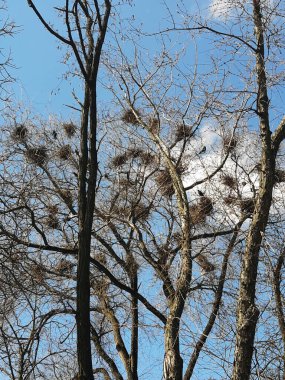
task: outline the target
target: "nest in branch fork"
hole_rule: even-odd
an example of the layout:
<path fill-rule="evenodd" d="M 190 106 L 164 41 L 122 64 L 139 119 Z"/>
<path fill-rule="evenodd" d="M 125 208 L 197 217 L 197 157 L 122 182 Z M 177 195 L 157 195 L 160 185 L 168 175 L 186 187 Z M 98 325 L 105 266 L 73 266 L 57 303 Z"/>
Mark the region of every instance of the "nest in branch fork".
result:
<path fill-rule="evenodd" d="M 27 158 L 32 162 L 37 165 L 43 165 L 46 163 L 48 156 L 46 147 L 42 145 L 34 148 L 27 148 L 26 153 Z"/>
<path fill-rule="evenodd" d="M 74 123 L 70 122 L 68 123 L 63 123 L 63 128 L 67 136 L 70 138 L 74 136 L 76 132 L 77 128 Z"/>
<path fill-rule="evenodd" d="M 231 151 L 235 149 L 237 145 L 238 141 L 236 137 L 235 136 L 225 135 L 223 138 L 223 145 L 225 150 L 227 151 Z"/>
<path fill-rule="evenodd" d="M 172 178 L 170 174 L 169 170 L 165 169 L 166 170 L 162 170 L 157 174 L 155 179 L 158 186 L 162 195 L 164 196 L 171 197 L 175 192 L 173 185 Z"/>
<path fill-rule="evenodd" d="M 47 226 L 51 228 L 52 229 L 58 229 L 60 225 L 59 224 L 59 220 L 56 214 L 51 213 L 49 214 L 48 214 L 46 218 L 46 222 Z"/>
<path fill-rule="evenodd" d="M 137 117 L 137 116 L 140 117 L 140 114 L 138 110 L 134 110 L 134 111 L 131 109 L 127 109 L 123 114 L 121 118 L 122 121 L 128 124 L 137 125 L 141 124 L 140 123 L 140 122 Z"/>
<path fill-rule="evenodd" d="M 150 213 L 150 208 L 142 203 L 138 203 L 138 204 L 131 206 L 122 207 L 118 206 L 114 206 L 112 210 L 118 217 L 122 217 L 127 218 L 131 216 L 132 215 L 135 219 L 143 221 L 147 219 Z"/>
<path fill-rule="evenodd" d="M 199 265 L 205 273 L 207 273 L 211 272 L 215 270 L 215 266 L 211 263 L 205 255 L 201 254 L 197 256 L 196 260 Z"/>
<path fill-rule="evenodd" d="M 110 285 L 110 283 L 108 279 L 107 278 L 100 276 L 102 277 L 97 276 L 96 278 L 92 278 L 90 282 L 91 289 L 93 290 L 94 294 L 98 296 L 100 298 L 106 296 L 106 292 L 107 292 Z"/>
<path fill-rule="evenodd" d="M 182 124 L 177 125 L 175 132 L 175 143 L 176 143 L 192 136 L 192 127 L 186 125 L 182 123 Z"/>
<path fill-rule="evenodd" d="M 141 158 L 142 163 L 146 165 L 149 165 L 155 162 L 155 156 L 148 152 L 143 152 L 143 153 L 140 158 Z"/>
<path fill-rule="evenodd" d="M 253 198 L 246 198 L 241 200 L 240 201 L 240 208 L 242 212 L 248 214 L 248 213 L 252 214 L 253 212 L 255 207 L 255 203 Z"/>
<path fill-rule="evenodd" d="M 285 171 L 280 169 L 275 169 L 275 171 L 274 182 L 277 183 L 285 182 Z"/>
<path fill-rule="evenodd" d="M 68 145 L 65 145 L 61 147 L 60 148 L 58 152 L 58 157 L 62 160 L 68 160 L 71 156 L 72 152 L 71 147 L 68 143 Z"/>
<path fill-rule="evenodd" d="M 206 220 L 206 216 L 210 215 L 213 209 L 213 205 L 212 200 L 208 197 L 204 196 L 200 198 L 199 203 L 196 204 L 189 207 L 189 211 L 191 219 L 191 220 L 194 225 L 204 223 Z"/>
<path fill-rule="evenodd" d="M 59 213 L 58 212 L 58 207 L 57 205 L 53 205 L 51 204 L 47 206 L 48 213 L 53 214 Z"/>
<path fill-rule="evenodd" d="M 168 168 L 167 168 L 163 170 L 160 170 L 155 179 L 158 186 L 162 195 L 169 197 L 171 197 L 175 192 L 172 179 L 170 172 Z M 178 175 L 178 176 L 182 176 L 186 169 L 186 167 L 182 165 L 181 161 L 176 167 L 176 171 Z"/>
<path fill-rule="evenodd" d="M 189 207 L 189 211 L 191 219 L 191 223 L 192 222 L 194 226 L 195 225 L 203 223 L 206 221 L 206 214 L 201 209 L 199 204 L 195 205 L 193 205 Z"/>
<path fill-rule="evenodd" d="M 26 139 L 28 132 L 28 131 L 27 127 L 23 124 L 19 124 L 13 129 L 12 133 L 12 137 L 16 140 L 20 140 L 24 141 Z"/>
<path fill-rule="evenodd" d="M 150 208 L 142 203 L 138 203 L 138 204 L 134 206 L 133 211 L 133 213 L 136 219 L 141 220 L 146 220 L 149 216 L 150 212 Z"/>
<path fill-rule="evenodd" d="M 143 151 L 142 149 L 138 148 L 132 148 L 128 150 L 127 155 L 129 158 L 133 158 L 134 159 L 139 158 L 143 164 L 148 165 L 154 162 L 155 158 L 151 153 Z"/>
<path fill-rule="evenodd" d="M 61 195 L 61 196 L 69 207 L 72 207 L 73 201 L 73 197 L 71 191 L 67 189 L 63 189 L 60 191 Z"/>
<path fill-rule="evenodd" d="M 35 263 L 33 264 L 32 264 L 29 271 L 31 276 L 36 283 L 43 283 L 45 279 L 46 275 L 45 270 L 44 272 L 44 268 L 41 264 L 37 264 Z"/>
<path fill-rule="evenodd" d="M 135 186 L 135 182 L 131 181 L 130 179 L 124 178 L 120 178 L 118 183 L 119 189 L 120 190 L 127 190 L 134 186 Z"/>
<path fill-rule="evenodd" d="M 223 185 L 224 185 L 232 189 L 236 188 L 237 184 L 237 183 L 236 179 L 233 176 L 226 174 L 222 176 L 221 180 Z"/>
<path fill-rule="evenodd" d="M 66 274 L 71 273 L 73 266 L 74 266 L 72 262 L 68 260 L 64 259 L 61 259 L 55 267 L 56 272 L 63 275 L 64 274 Z"/>
<path fill-rule="evenodd" d="M 143 150 L 139 148 L 131 148 L 129 149 L 128 149 L 127 153 L 128 157 L 132 158 L 136 159 L 134 158 L 139 158 L 143 154 Z"/>
<path fill-rule="evenodd" d="M 116 168 L 121 166 L 125 164 L 128 160 L 128 155 L 125 153 L 117 155 L 112 159 L 111 163 L 112 167 Z"/>
<path fill-rule="evenodd" d="M 225 204 L 229 206 L 237 202 L 237 198 L 232 196 L 228 196 L 224 198 L 223 199 Z"/>

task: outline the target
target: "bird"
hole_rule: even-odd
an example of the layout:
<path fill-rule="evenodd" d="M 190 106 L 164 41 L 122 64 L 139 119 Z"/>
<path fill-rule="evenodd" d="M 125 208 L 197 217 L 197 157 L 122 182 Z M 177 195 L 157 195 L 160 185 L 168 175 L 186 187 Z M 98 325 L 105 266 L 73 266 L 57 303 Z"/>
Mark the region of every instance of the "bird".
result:
<path fill-rule="evenodd" d="M 201 191 L 199 190 L 197 191 L 199 196 L 203 197 L 204 195 L 205 194 Z"/>
<path fill-rule="evenodd" d="M 57 140 L 57 133 L 54 129 L 52 132 L 52 135 L 55 140 L 56 138 Z"/>
<path fill-rule="evenodd" d="M 204 146 L 198 154 L 202 154 L 206 152 L 206 146 Z"/>

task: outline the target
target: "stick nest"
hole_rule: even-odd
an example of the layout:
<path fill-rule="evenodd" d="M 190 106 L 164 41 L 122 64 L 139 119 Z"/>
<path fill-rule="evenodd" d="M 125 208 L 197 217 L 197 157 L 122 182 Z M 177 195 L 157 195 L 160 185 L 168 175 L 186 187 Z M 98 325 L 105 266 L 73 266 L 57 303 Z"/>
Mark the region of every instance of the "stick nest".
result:
<path fill-rule="evenodd" d="M 162 170 L 157 174 L 155 179 L 158 186 L 162 195 L 164 196 L 171 197 L 175 192 L 174 187 L 172 182 L 172 178 L 170 174 L 169 170 L 165 169 L 166 170 Z"/>
<path fill-rule="evenodd" d="M 118 217 L 122 217 L 128 218 L 131 216 L 135 218 L 137 220 L 146 221 L 150 214 L 150 208 L 142 203 L 138 203 L 138 204 L 131 206 L 122 207 L 120 206 L 114 206 L 112 210 Z"/>
<path fill-rule="evenodd" d="M 222 184 L 232 189 L 235 189 L 237 185 L 237 181 L 236 180 L 233 176 L 226 174 L 222 176 L 221 180 Z"/>
<path fill-rule="evenodd" d="M 235 136 L 225 135 L 223 138 L 223 146 L 226 151 L 231 151 L 235 149 L 237 145 L 238 141 L 236 137 Z"/>
<path fill-rule="evenodd" d="M 26 155 L 29 160 L 35 164 L 41 166 L 45 164 L 48 158 L 47 149 L 44 145 L 34 148 L 27 148 Z"/>
<path fill-rule="evenodd" d="M 211 272 L 215 270 L 215 268 L 214 264 L 211 263 L 205 255 L 201 254 L 196 258 L 196 259 L 199 265 L 203 270 L 206 274 L 207 273 Z"/>
<path fill-rule="evenodd" d="M 73 201 L 73 197 L 71 191 L 66 189 L 62 189 L 64 190 L 61 190 L 61 195 L 64 200 L 68 206 L 68 207 L 72 207 Z"/>
<path fill-rule="evenodd" d="M 240 208 L 243 213 L 248 214 L 248 213 L 252 214 L 254 210 L 255 206 L 255 203 L 253 198 L 245 198 L 240 201 Z"/>
<path fill-rule="evenodd" d="M 117 168 L 124 165 L 128 160 L 128 155 L 125 153 L 121 154 L 120 154 L 116 156 L 112 159 L 111 164 L 112 167 Z"/>
<path fill-rule="evenodd" d="M 65 145 L 61 147 L 60 148 L 58 152 L 58 157 L 62 160 L 67 160 L 71 157 L 72 151 L 71 147 L 68 143 L 67 145 Z"/>
<path fill-rule="evenodd" d="M 121 118 L 122 121 L 128 124 L 136 125 L 140 125 L 140 122 L 135 114 L 136 113 L 140 118 L 140 114 L 139 111 L 135 110 L 134 111 L 131 109 L 129 109 L 125 111 Z"/>
<path fill-rule="evenodd" d="M 204 223 L 206 221 L 206 217 L 212 213 L 213 209 L 213 204 L 211 199 L 207 197 L 201 197 L 199 203 L 195 205 L 190 206 L 189 211 L 191 219 L 193 225 L 200 224 Z"/>
<path fill-rule="evenodd" d="M 28 130 L 26 126 L 23 124 L 19 124 L 13 129 L 12 134 L 12 138 L 16 140 L 24 141 L 26 138 L 28 134 Z"/>
<path fill-rule="evenodd" d="M 128 158 L 139 159 L 140 159 L 143 164 L 148 165 L 154 162 L 155 158 L 151 153 L 143 151 L 143 149 L 137 148 L 132 148 L 128 150 L 127 154 Z"/>
<path fill-rule="evenodd" d="M 74 123 L 70 122 L 68 123 L 63 123 L 63 127 L 64 131 L 67 136 L 67 137 L 71 138 L 75 135 L 77 128 Z"/>
<path fill-rule="evenodd" d="M 186 125 L 182 123 L 182 124 L 177 125 L 175 132 L 175 143 L 179 143 L 178 142 L 191 137 L 192 135 L 192 127 Z"/>
<path fill-rule="evenodd" d="M 66 274 L 71 273 L 72 269 L 74 265 L 71 261 L 65 259 L 61 259 L 58 263 L 55 268 L 56 272 L 57 272 L 62 275 Z"/>
<path fill-rule="evenodd" d="M 232 196 L 228 196 L 224 198 L 223 199 L 225 204 L 229 206 L 236 203 L 237 202 L 237 198 Z"/>
<path fill-rule="evenodd" d="M 172 179 L 170 172 L 168 168 L 167 168 L 163 170 L 160 170 L 158 174 L 156 176 L 155 180 L 159 188 L 162 195 L 164 196 L 171 197 L 175 192 Z M 178 176 L 182 176 L 186 169 L 186 167 L 182 165 L 181 161 L 176 167 L 177 174 Z"/>

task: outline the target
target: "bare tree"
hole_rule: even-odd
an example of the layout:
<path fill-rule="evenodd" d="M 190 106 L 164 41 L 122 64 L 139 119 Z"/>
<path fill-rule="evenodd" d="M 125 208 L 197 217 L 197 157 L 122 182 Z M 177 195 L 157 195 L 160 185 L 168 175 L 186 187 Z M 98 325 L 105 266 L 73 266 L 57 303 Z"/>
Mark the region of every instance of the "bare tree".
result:
<path fill-rule="evenodd" d="M 284 362 L 274 341 L 282 342 L 282 292 L 283 240 L 278 238 L 278 251 L 272 242 L 284 229 L 283 214 L 284 206 L 283 191 L 285 178 L 280 145 L 283 139 L 284 125 L 276 100 L 268 101 L 268 80 L 272 94 L 278 81 L 274 59 L 283 42 L 274 49 L 275 37 L 282 32 L 271 21 L 283 17 L 280 3 L 274 8 L 266 3 L 261 12 L 259 3 L 232 2 L 226 18 L 205 20 L 204 15 L 184 15 L 181 26 L 172 13 L 173 27 L 160 32 L 161 50 L 153 55 L 142 54 L 135 37 L 127 42 L 135 45 L 134 55 L 118 41 L 117 28 L 104 57 L 104 66 L 107 73 L 104 84 L 113 96 L 110 109 L 100 114 L 100 128 L 97 132 L 96 78 L 111 5 L 76 1 L 71 6 L 57 9 L 65 18 L 68 36 L 59 35 L 43 18 L 33 3 L 29 3 L 45 27 L 70 48 L 80 69 L 79 74 L 85 85 L 84 101 L 79 104 L 82 117 L 79 135 L 76 120 L 65 122 L 54 119 L 47 123 L 30 116 L 21 120 L 9 116 L 1 152 L 4 171 L 1 175 L 1 240 L 10 266 L 19 261 L 19 254 L 25 257 L 22 264 L 32 289 L 40 299 L 31 322 L 39 333 L 39 341 L 26 329 L 26 347 L 43 346 L 45 330 L 39 328 L 41 321 L 58 327 L 57 337 L 68 338 L 69 349 L 64 345 L 63 354 L 59 350 L 61 338 L 43 368 L 52 368 L 54 378 L 64 379 L 64 370 L 56 358 L 63 358 L 64 365 L 78 351 L 78 369 L 67 367 L 68 376 L 83 379 L 98 378 L 122 380 L 163 376 L 165 380 L 208 378 L 216 371 L 218 378 L 229 378 L 233 370 L 235 379 L 282 378 Z M 200 69 L 198 52 L 192 67 L 185 63 L 189 57 L 185 47 L 174 51 L 165 44 L 180 30 L 179 43 L 184 37 L 186 45 L 190 35 L 199 38 L 210 37 L 211 46 L 218 46 L 207 63 L 210 70 Z M 239 67 L 232 64 L 242 56 L 244 60 L 243 81 L 232 79 L 241 76 Z M 269 109 L 276 111 L 275 132 L 270 134 Z M 42 367 L 30 348 L 30 369 Z M 26 296 L 25 284 L 15 270 L 15 280 Z M 272 55 L 265 56 L 264 41 L 269 41 Z M 77 343 L 73 333 L 73 315 L 76 315 Z M 230 12 L 238 12 L 240 22 L 236 23 Z M 18 308 L 13 309 L 15 321 L 20 321 Z M 152 355 L 145 359 L 149 346 L 153 345 Z M 274 308 L 271 301 L 272 288 L 275 296 Z M 263 322 L 268 327 L 255 331 Z M 238 311 L 237 329 L 235 326 L 236 307 Z M 100 16 L 99 9 L 104 9 L 105 18 Z M 266 352 L 264 341 L 272 348 Z M 13 339 L 17 342 L 18 330 Z M 7 327 L 2 336 L 7 337 Z"/>
<path fill-rule="evenodd" d="M 63 8 L 58 8 L 59 12 L 63 15 L 67 32 L 66 36 L 61 35 L 51 27 L 38 10 L 32 0 L 27 2 L 47 30 L 61 42 L 69 47 L 74 55 L 84 82 L 84 98 L 81 105 L 80 155 L 78 177 L 78 214 L 79 218 L 78 245 L 77 290 L 77 311 L 76 318 L 77 322 L 79 379 L 92 379 L 93 377 L 90 335 L 90 249 L 96 186 L 98 165 L 97 160 L 97 78 L 102 48 L 106 34 L 111 7 L 111 2 L 106 0 L 101 4 L 97 2 L 81 1 L 67 2 Z"/>

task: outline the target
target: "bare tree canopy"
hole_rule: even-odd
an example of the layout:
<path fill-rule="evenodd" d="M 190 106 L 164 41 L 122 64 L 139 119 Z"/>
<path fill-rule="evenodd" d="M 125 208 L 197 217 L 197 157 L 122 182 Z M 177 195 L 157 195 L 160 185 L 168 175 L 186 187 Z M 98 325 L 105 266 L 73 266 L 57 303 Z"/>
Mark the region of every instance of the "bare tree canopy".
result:
<path fill-rule="evenodd" d="M 81 88 L 73 91 L 70 118 L 51 115 L 47 118 L 17 109 L 5 113 L 5 123 L 1 126 L 0 216 L 0 304 L 0 373 L 4 380 L 55 380 L 124 380 L 162 379 L 167 380 L 214 380 L 285 379 L 284 254 L 285 127 L 284 98 L 285 8 L 281 1 L 237 0 L 202 2 L 200 8 L 180 1 L 164 5 L 163 18 L 149 29 L 140 23 L 139 15 L 129 16 L 136 5 L 128 2 L 74 0 L 54 5 L 57 21 L 49 20 L 47 8 L 34 1 L 26 2 L 35 17 L 35 28 L 44 27 L 63 48 L 69 81 L 81 82 Z"/>

